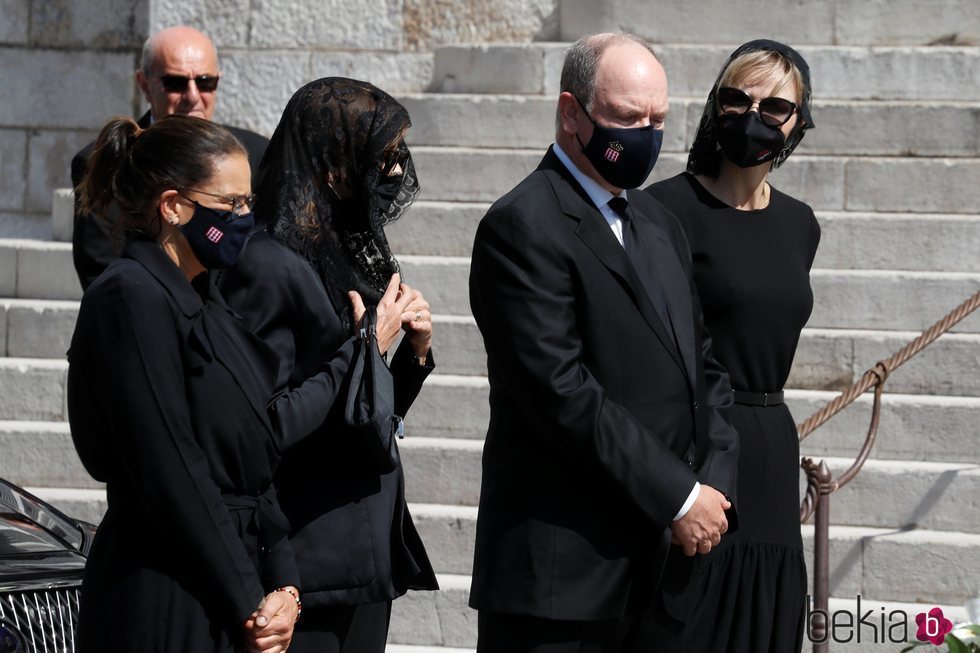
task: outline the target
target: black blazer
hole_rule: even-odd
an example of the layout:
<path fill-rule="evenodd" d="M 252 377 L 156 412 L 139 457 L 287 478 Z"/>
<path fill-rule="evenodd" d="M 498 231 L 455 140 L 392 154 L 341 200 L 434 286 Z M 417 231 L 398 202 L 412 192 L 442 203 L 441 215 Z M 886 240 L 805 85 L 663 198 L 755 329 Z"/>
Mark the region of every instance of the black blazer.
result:
<path fill-rule="evenodd" d="M 269 591 L 286 584 L 302 586 L 286 533 L 288 527 L 271 486 L 282 443 L 266 414 L 276 369 L 272 352 L 235 318 L 204 274 L 192 286 L 155 242 L 135 239 L 84 294 L 71 346 L 67 396 L 71 433 L 81 460 L 93 478 L 106 483 L 109 507 L 95 537 L 83 584 L 79 650 L 201 650 L 195 647 L 181 648 L 180 640 L 223 638 L 231 643 L 240 636 L 242 624 Z"/>
<path fill-rule="evenodd" d="M 73 249 L 73 261 L 83 290 L 89 286 L 94 280 L 122 251 L 125 244 L 125 233 L 112 229 L 117 216 L 115 205 L 109 208 L 109 220 L 101 220 L 94 216 L 81 214 L 76 197 L 72 239 Z M 269 141 L 266 137 L 244 129 L 223 125 L 243 143 L 247 151 L 253 179 Z M 71 178 L 73 187 L 77 187 L 84 175 L 88 161 L 94 149 L 95 141 L 88 144 L 73 157 L 71 163 Z M 140 127 L 145 128 L 150 125 L 150 115 L 148 111 L 137 121 Z"/>
<path fill-rule="evenodd" d="M 347 390 L 346 382 L 354 341 L 312 267 L 300 256 L 262 232 L 254 233 L 236 264 L 221 275 L 220 288 L 230 306 L 240 314 L 249 328 L 275 350 L 279 360 L 278 384 L 293 391 L 277 400 L 273 417 L 292 448 L 286 452 L 277 479 L 283 509 L 292 523 L 291 537 L 303 583 L 304 606 L 314 607 L 362 604 L 390 600 L 410 589 L 437 589 L 435 576 L 409 513 L 404 496 L 404 478 L 401 466 L 386 474 L 378 473 L 360 439 L 343 425 L 343 411 Z M 393 355 L 390 366 L 395 382 L 396 412 L 404 417 L 435 362 L 430 354 L 425 367 L 419 365 L 406 341 Z M 317 414 L 323 414 L 316 429 L 305 428 Z M 319 384 L 304 381 L 316 373 Z"/>
<path fill-rule="evenodd" d="M 721 413 L 732 400 L 727 377 L 711 356 L 691 275 L 690 257 L 681 228 L 672 214 L 646 193 L 629 191 L 630 208 L 649 267 L 636 272 L 602 215 L 550 149 L 537 170 L 492 206 L 477 230 L 470 274 L 470 302 L 488 353 L 491 417 L 483 458 L 483 475 L 470 605 L 478 609 L 564 620 L 593 620 L 619 617 L 656 584 L 669 541 L 669 525 L 698 479 L 734 498 L 738 437 Z M 674 338 L 657 315 L 643 284 L 659 283 L 666 297 Z"/>

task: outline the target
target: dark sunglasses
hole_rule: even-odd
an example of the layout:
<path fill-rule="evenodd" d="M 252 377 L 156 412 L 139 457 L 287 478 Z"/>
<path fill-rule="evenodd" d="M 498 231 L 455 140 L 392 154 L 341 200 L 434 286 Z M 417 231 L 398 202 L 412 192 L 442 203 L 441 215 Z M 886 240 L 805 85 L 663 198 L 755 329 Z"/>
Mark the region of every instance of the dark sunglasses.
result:
<path fill-rule="evenodd" d="M 228 212 L 238 218 L 239 217 L 249 212 L 254 205 L 256 199 L 256 195 L 252 194 L 240 196 L 227 196 L 210 193 L 194 189 L 185 189 L 179 193 L 188 200 L 196 205 L 200 204 L 182 193 L 193 192 L 212 197 L 217 199 L 220 203 L 229 205 L 233 208 Z"/>
<path fill-rule="evenodd" d="M 758 101 L 759 116 L 765 124 L 772 126 L 780 126 L 786 123 L 798 109 L 796 104 L 786 99 L 773 96 Z M 749 111 L 755 102 L 749 95 L 739 89 L 730 87 L 723 87 L 718 89 L 717 98 L 718 103 L 723 113 L 733 115 L 742 115 Z"/>
<path fill-rule="evenodd" d="M 189 77 L 178 75 L 158 75 L 165 90 L 170 93 L 181 93 L 185 92 L 192 78 L 199 92 L 206 93 L 214 92 L 217 89 L 219 81 L 219 76 L 203 75 L 195 77 Z"/>
<path fill-rule="evenodd" d="M 408 160 L 410 156 L 407 145 L 403 141 L 391 151 L 387 153 L 379 163 L 379 168 L 384 176 L 392 176 L 397 165 L 401 166 L 402 172 L 404 172 Z"/>

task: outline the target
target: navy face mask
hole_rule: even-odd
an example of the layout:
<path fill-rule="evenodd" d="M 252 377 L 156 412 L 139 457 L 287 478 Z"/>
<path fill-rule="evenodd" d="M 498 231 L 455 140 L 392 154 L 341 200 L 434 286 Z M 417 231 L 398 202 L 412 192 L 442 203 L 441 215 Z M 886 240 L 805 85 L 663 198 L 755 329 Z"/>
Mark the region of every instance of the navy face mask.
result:
<path fill-rule="evenodd" d="M 663 130 L 654 129 L 652 125 L 634 128 L 613 128 L 600 125 L 586 112 L 583 104 L 579 101 L 580 106 L 594 126 L 594 132 L 588 144 L 583 144 L 576 134 L 584 155 L 606 182 L 617 188 L 628 189 L 636 188 L 645 182 L 656 163 L 662 146 Z"/>
<path fill-rule="evenodd" d="M 223 211 L 203 206 L 195 201 L 195 210 L 191 220 L 180 227 L 198 261 L 207 269 L 224 269 L 230 267 L 237 259 L 254 224 L 254 217 L 252 212 L 236 215 L 231 211 Z"/>
<path fill-rule="evenodd" d="M 748 111 L 741 115 L 732 115 L 724 114 L 717 117 L 717 140 L 721 150 L 728 159 L 741 168 L 753 167 L 773 160 L 782 150 L 785 144 L 785 139 L 780 128 L 764 124 L 757 111 Z"/>

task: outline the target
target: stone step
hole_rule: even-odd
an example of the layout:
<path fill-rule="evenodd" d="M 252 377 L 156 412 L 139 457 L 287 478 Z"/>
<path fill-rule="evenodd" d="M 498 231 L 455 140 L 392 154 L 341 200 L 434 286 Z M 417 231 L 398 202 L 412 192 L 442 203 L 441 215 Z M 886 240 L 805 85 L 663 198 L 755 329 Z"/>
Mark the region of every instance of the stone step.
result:
<path fill-rule="evenodd" d="M 975 566 L 968 571 L 964 565 L 951 570 L 943 561 L 965 555 L 969 559 L 980 560 L 980 550 L 974 550 L 980 540 L 980 535 L 968 533 L 921 530 L 898 531 L 890 529 L 833 525 L 830 530 L 830 592 L 836 596 L 853 596 L 864 594 L 888 597 L 892 600 L 954 602 L 962 603 L 975 589 L 980 573 Z M 478 508 L 474 507 L 414 503 L 411 507 L 413 518 L 438 573 L 471 574 Z M 810 524 L 802 524 L 805 555 L 812 576 L 814 527 Z M 914 582 L 906 583 L 909 574 L 901 572 L 903 562 L 917 555 L 925 555 L 927 568 L 917 567 L 911 572 Z M 929 583 L 931 574 L 953 582 L 946 585 L 941 594 L 931 595 L 922 592 L 941 590 Z M 956 576 L 962 571 L 966 571 L 966 579 Z M 928 543 L 934 545 L 923 552 Z"/>
<path fill-rule="evenodd" d="M 894 330 L 925 330 L 980 290 L 980 273 L 865 271 L 817 270 L 811 272 L 811 284 L 815 298 L 813 311 L 807 323 L 810 327 Z M 954 326 L 951 331 L 965 333 L 980 333 L 980 312 L 975 312 Z"/>
<path fill-rule="evenodd" d="M 832 269 L 887 269 L 896 270 L 980 272 L 980 215 L 837 212 L 818 212 L 817 217 L 821 227 L 821 241 L 814 264 L 817 268 Z"/>
<path fill-rule="evenodd" d="M 980 454 L 976 447 L 980 409 L 980 398 L 944 397 L 886 394 L 883 403 L 878 437 L 871 453 L 872 460 L 892 461 L 903 460 L 934 462 L 952 461 L 962 464 L 980 464 Z M 66 421 L 7 421 L 0 421 L 0 476 L 22 483 L 52 487 L 96 488 L 101 485 L 88 476 L 78 460 Z M 420 438 L 458 438 L 472 443 L 471 448 L 478 451 L 489 421 L 486 378 L 456 377 L 436 374 L 429 378 L 407 421 L 408 441 Z M 863 444 L 871 414 L 871 398 L 867 394 L 803 441 L 801 454 L 819 459 L 825 457 L 855 457 Z M 838 395 L 828 392 L 794 390 L 787 393 L 787 402 L 798 423 Z"/>
<path fill-rule="evenodd" d="M 68 418 L 66 405 L 67 361 L 51 359 L 0 357 L 0 420 L 41 421 L 64 421 Z"/>
<path fill-rule="evenodd" d="M 975 157 L 980 155 L 980 139 L 977 135 L 980 107 L 979 103 L 871 99 L 858 101 L 840 100 L 822 100 L 814 102 L 813 117 L 818 129 L 807 134 L 796 154 L 876 156 L 912 156 Z M 485 148 L 546 148 L 554 141 L 556 102 L 555 96 L 459 94 L 426 93 L 399 97 L 414 122 L 406 138 L 411 146 L 447 146 Z M 705 105 L 706 89 L 702 97 L 671 97 L 671 115 L 665 128 L 663 152 L 688 152 L 694 137 Z M 930 130 L 909 130 L 908 125 L 929 124 Z"/>
<path fill-rule="evenodd" d="M 392 644 L 388 643 L 385 648 L 385 653 L 475 653 L 475 649 L 459 648 L 453 647 L 453 648 L 438 646 L 421 646 L 398 644 Z"/>
<path fill-rule="evenodd" d="M 897 600 L 928 604 L 951 603 L 954 607 L 943 611 L 951 618 L 963 619 L 962 609 L 955 606 L 973 595 L 978 579 L 980 535 L 926 531 L 899 531 L 862 527 L 832 526 L 830 530 L 830 578 L 832 594 L 842 597 L 871 596 L 888 597 L 887 601 L 863 600 L 862 614 L 869 608 L 880 612 L 880 604 L 887 603 L 889 613 Z M 410 592 L 394 603 L 389 643 L 433 647 L 458 647 L 475 646 L 476 612 L 467 607 L 477 508 L 414 504 L 411 508 L 415 522 L 439 576 L 440 590 L 436 592 Z M 104 490 L 72 490 L 32 487 L 30 491 L 76 517 L 97 523 L 105 508 Z M 807 563 L 812 572 L 813 526 L 802 525 Z M 851 610 L 856 602 L 851 597 L 831 601 L 831 610 Z"/>
<path fill-rule="evenodd" d="M 980 453 L 976 446 L 980 430 L 980 397 L 934 396 L 886 393 L 883 398 L 878 435 L 871 456 L 880 459 L 935 461 L 951 460 L 966 463 L 980 463 Z M 484 439 L 489 422 L 489 383 L 485 377 L 435 374 L 429 377 L 406 422 L 410 436 L 416 434 L 434 437 Z M 855 456 L 863 444 L 871 417 L 872 396 L 866 394 L 810 435 L 802 444 L 803 454 L 813 456 Z M 797 423 L 803 421 L 839 395 L 835 392 L 804 390 L 788 390 L 787 403 Z"/>
<path fill-rule="evenodd" d="M 933 396 L 887 393 L 883 396 L 878 434 L 870 456 L 875 459 L 970 463 L 980 465 L 980 452 L 976 445 L 980 432 L 980 397 Z M 872 415 L 872 394 L 867 393 L 807 437 L 801 444 L 801 454 L 813 457 L 855 457 L 863 446 Z M 800 423 L 837 397 L 839 393 L 807 390 L 789 390 L 786 401 L 796 421 Z"/>
<path fill-rule="evenodd" d="M 833 596 L 852 597 L 859 595 L 885 597 L 893 601 L 926 602 L 961 604 L 973 596 L 980 581 L 980 535 L 970 532 L 907 528 L 897 529 L 864 525 L 853 526 L 833 524 L 830 530 L 830 589 Z M 470 574 L 477 513 L 477 507 L 414 503 L 409 508 L 440 578 L 447 574 L 460 574 L 459 582 L 442 585 L 442 592 L 409 594 L 416 597 L 446 596 L 454 589 L 468 590 L 468 578 L 461 574 Z M 29 486 L 28 490 L 72 516 L 98 524 L 105 510 L 105 491 L 100 489 L 71 489 Z M 812 575 L 813 526 L 805 523 L 802 528 L 806 559 Z M 964 526 L 976 526 L 975 514 L 962 513 L 959 523 Z M 832 519 L 841 514 L 840 493 L 831 502 Z M 447 641 L 397 640 L 403 643 L 428 644 L 454 644 Z M 861 474 L 877 474 L 873 470 L 866 468 Z M 882 506 L 881 500 L 867 505 Z"/>
<path fill-rule="evenodd" d="M 808 323 L 811 328 L 833 329 L 925 330 L 980 289 L 980 273 L 889 271 L 852 271 L 815 269 L 810 276 L 816 304 Z M 40 357 L 63 358 L 68 350 L 79 306 L 75 300 L 0 299 L 0 354 L 13 357 Z M 406 256 L 400 258 L 403 281 L 422 290 L 436 315 L 465 316 L 469 314 L 469 259 L 464 257 Z M 980 333 L 980 313 L 974 313 L 952 327 L 952 333 Z"/>
<path fill-rule="evenodd" d="M 886 394 L 883 401 L 879 431 L 871 456 L 872 460 L 895 461 L 954 462 L 960 464 L 980 464 L 980 452 L 976 447 L 980 417 L 980 397 L 937 397 L 895 394 Z M 0 476 L 23 483 L 53 487 L 99 488 L 83 469 L 74 450 L 68 425 L 59 415 L 51 421 L 0 420 Z M 488 385 L 486 378 L 434 374 L 429 379 L 407 419 L 408 441 L 450 438 L 464 440 L 471 451 L 479 451 L 489 422 Z M 802 455 L 818 458 L 854 458 L 861 449 L 871 417 L 871 396 L 865 395 L 806 439 L 801 446 Z M 792 390 L 787 392 L 787 403 L 797 422 L 801 422 L 838 395 L 830 392 Z M 455 474 L 460 471 L 451 467 L 456 461 L 448 461 L 445 472 Z"/>
<path fill-rule="evenodd" d="M 815 210 L 879 212 L 925 212 L 973 214 L 980 203 L 980 186 L 973 183 L 980 173 L 980 158 L 832 157 L 800 155 L 793 158 L 791 162 L 773 173 L 770 181 L 779 189 L 811 205 Z M 492 202 L 511 189 L 540 163 L 544 150 L 430 147 L 422 146 L 413 149 L 413 156 L 422 184 L 421 199 L 434 201 Z M 686 153 L 664 153 L 648 181 L 653 182 L 676 175 L 686 168 Z M 480 171 L 479 176 L 471 175 L 474 170 Z"/>
<path fill-rule="evenodd" d="M 760 16 L 766 15 L 767 33 L 779 35 L 780 39 L 793 44 L 823 43 L 850 44 L 919 44 L 953 42 L 973 43 L 980 35 L 980 8 L 974 5 L 944 0 L 925 6 L 910 0 L 890 2 L 867 2 L 860 0 L 839 0 L 831 4 L 813 6 L 788 0 L 777 0 L 771 3 L 748 3 L 734 7 L 723 0 L 709 0 L 699 3 L 697 11 L 676 5 L 653 7 L 642 0 L 619 0 L 609 3 L 597 3 L 586 0 L 562 0 L 560 31 L 563 39 L 574 39 L 591 33 L 635 28 L 638 34 L 658 42 L 665 40 L 698 43 L 705 37 L 705 17 L 710 17 L 710 36 L 717 42 L 740 43 L 758 37 Z"/>
<path fill-rule="evenodd" d="M 440 590 L 433 592 L 409 592 L 393 602 L 388 640 L 389 644 L 408 644 L 416 646 L 437 647 L 435 651 L 456 653 L 460 650 L 475 649 L 476 643 L 478 612 L 468 607 L 470 575 L 438 574 Z"/>
<path fill-rule="evenodd" d="M 437 592 L 411 592 L 393 602 L 388 651 L 403 650 L 394 648 L 390 643 L 399 642 L 411 642 L 413 647 L 431 647 L 432 653 L 472 651 L 476 645 L 477 625 L 477 611 L 468 608 L 469 576 L 441 574 L 439 580 L 442 589 Z M 831 612 L 850 612 L 854 624 L 871 609 L 873 622 L 879 625 L 879 642 L 868 642 L 876 635 L 869 625 L 862 626 L 862 642 L 834 643 L 831 650 L 849 653 L 877 653 L 883 650 L 898 650 L 893 641 L 885 639 L 881 632 L 883 614 L 887 629 L 894 623 L 906 622 L 907 627 L 896 626 L 891 632 L 897 635 L 906 632 L 911 641 L 915 641 L 915 615 L 931 610 L 939 604 L 945 615 L 956 623 L 966 621 L 966 612 L 962 605 L 954 604 L 950 605 L 924 598 L 919 602 L 901 602 L 891 599 L 874 599 L 862 595 L 859 612 L 856 597 L 853 595 L 847 598 L 830 597 L 829 608 Z M 836 631 L 840 639 L 845 639 L 849 633 L 856 639 L 856 632 L 842 627 Z M 838 623 L 847 623 L 846 615 L 840 615 Z M 805 640 L 804 651 L 810 651 L 810 643 Z M 930 586 L 926 586 L 925 596 L 932 594 Z"/>
<path fill-rule="evenodd" d="M 0 296 L 33 299 L 80 299 L 82 292 L 73 264 L 70 243 L 27 239 L 0 239 Z"/>
<path fill-rule="evenodd" d="M 939 101 L 980 101 L 980 48 L 948 46 L 898 46 L 860 47 L 845 45 L 806 45 L 798 48 L 810 66 L 815 97 L 821 100 L 840 99 L 881 99 Z M 429 91 L 447 93 L 518 94 L 557 96 L 564 55 L 569 43 L 538 42 L 521 44 L 446 45 L 435 51 L 433 76 Z M 679 34 L 672 34 L 667 43 L 654 46 L 667 71 L 670 94 L 675 97 L 705 98 L 721 67 L 738 44 L 748 39 L 731 39 L 731 45 L 675 44 Z M 704 13 L 688 12 L 696 20 L 702 20 Z M 705 32 L 702 26 L 688 33 L 701 35 Z M 799 21 L 799 26 L 808 26 L 810 20 Z"/>
<path fill-rule="evenodd" d="M 920 334 L 913 332 L 809 329 L 804 329 L 787 388 L 810 390 L 844 390 L 857 380 L 878 361 L 888 358 Z M 976 373 L 980 360 L 980 334 L 947 334 L 893 373 L 886 387 L 889 392 L 933 395 L 980 396 L 980 380 Z M 27 420 L 60 420 L 65 413 L 64 394 L 67 363 L 56 359 L 0 357 L 0 395 L 5 398 L 0 404 L 0 419 Z M 486 376 L 486 357 L 478 330 L 472 317 L 435 315 L 440 374 Z"/>
<path fill-rule="evenodd" d="M 803 330 L 792 373 L 786 387 L 816 390 L 845 390 L 878 361 L 888 358 L 918 336 L 918 332 L 811 329 Z M 980 360 L 980 336 L 972 334 L 947 334 L 895 372 L 888 382 L 887 391 L 918 394 L 968 396 L 980 396 L 980 380 L 976 373 Z M 486 357 L 481 338 L 472 317 L 435 315 L 440 373 L 486 376 Z"/>
<path fill-rule="evenodd" d="M 867 462 L 859 475 L 832 498 L 832 520 L 833 524 L 905 528 L 926 528 L 938 530 L 980 532 L 980 478 L 980 464 L 872 460 Z M 471 506 L 478 505 L 481 478 L 482 442 L 462 439 L 410 438 L 402 442 L 401 450 L 406 472 L 406 496 L 413 502 Z M 841 473 L 851 464 L 852 459 L 826 458 L 832 472 Z M 879 498 L 888 496 L 893 500 L 884 506 Z M 880 506 L 873 514 L 868 511 L 869 504 Z"/>
<path fill-rule="evenodd" d="M 980 272 L 980 215 L 839 212 L 835 211 L 817 211 L 817 217 L 823 231 L 815 263 L 816 268 L 857 270 L 862 269 Z M 386 228 L 390 243 L 397 255 L 433 255 L 469 257 L 478 224 L 491 205 L 486 202 L 456 202 L 420 201 L 400 220 Z"/>

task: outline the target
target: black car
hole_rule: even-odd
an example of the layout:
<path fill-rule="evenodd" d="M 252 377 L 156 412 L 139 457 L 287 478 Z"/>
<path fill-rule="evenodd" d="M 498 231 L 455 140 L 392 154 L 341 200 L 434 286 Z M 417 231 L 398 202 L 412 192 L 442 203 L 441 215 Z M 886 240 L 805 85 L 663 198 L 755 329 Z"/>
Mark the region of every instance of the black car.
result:
<path fill-rule="evenodd" d="M 95 531 L 95 526 L 71 519 L 53 507 L 14 485 L 0 479 L 0 653 L 59 653 L 74 651 L 74 637 L 77 620 L 80 589 L 86 555 Z"/>

